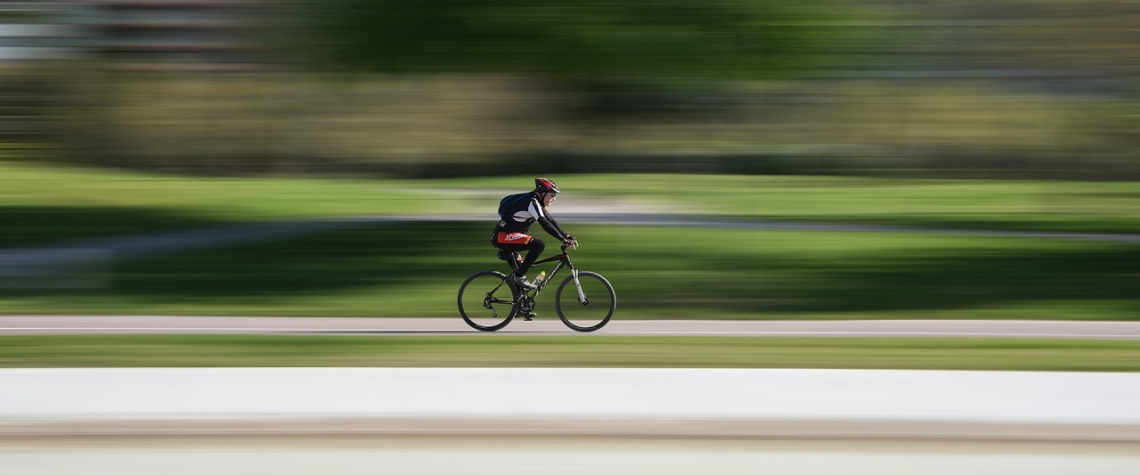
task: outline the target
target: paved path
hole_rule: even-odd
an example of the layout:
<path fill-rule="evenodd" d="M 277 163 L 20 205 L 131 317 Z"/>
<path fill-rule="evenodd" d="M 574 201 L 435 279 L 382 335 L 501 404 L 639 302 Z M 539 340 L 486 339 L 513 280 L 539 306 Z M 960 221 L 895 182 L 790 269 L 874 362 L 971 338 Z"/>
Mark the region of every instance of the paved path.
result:
<path fill-rule="evenodd" d="M 246 435 L 275 433 L 429 435 L 465 433 L 532 435 L 666 436 L 938 438 L 1117 441 L 1140 442 L 1140 373 L 1102 373 L 785 369 L 419 368 L 62 368 L 58 369 L 0 369 L 0 434 L 164 433 L 174 426 L 183 432 Z"/>
<path fill-rule="evenodd" d="M 951 474 L 1132 475 L 1140 470 L 1140 373 L 1120 373 L 750 369 L 400 368 L 102 368 L 98 369 L 0 369 L 0 466 L 15 473 L 51 475 L 237 474 L 386 473 L 429 474 L 468 473 L 506 475 L 542 473 L 643 474 L 729 474 L 858 475 Z M 1135 331 L 1135 325 L 1109 322 L 981 322 L 849 321 L 845 322 L 619 322 L 635 333 L 713 328 L 722 334 L 813 334 L 865 336 L 869 334 L 942 335 L 951 332 L 1036 336 L 1044 331 L 1112 338 Z M 194 317 L 34 317 L 2 317 L 4 325 L 25 326 L 51 321 L 121 333 L 131 325 L 150 324 L 133 331 L 306 332 L 473 334 L 456 320 L 388 319 L 266 319 Z"/>
<path fill-rule="evenodd" d="M 860 320 L 838 321 L 744 321 L 702 320 L 623 320 L 619 318 L 612 321 L 595 335 L 718 336 L 806 336 L 829 337 L 1024 337 L 1029 338 L 1140 339 L 1140 322 L 996 320 Z M 477 333 L 458 318 L 303 318 L 241 317 L 131 316 L 0 316 L 0 334 L 149 334 L 163 333 L 204 334 L 269 334 L 278 333 L 409 335 L 468 335 Z M 537 334 L 574 334 L 554 316 L 529 322 L 518 320 L 496 334 L 532 335 Z"/>

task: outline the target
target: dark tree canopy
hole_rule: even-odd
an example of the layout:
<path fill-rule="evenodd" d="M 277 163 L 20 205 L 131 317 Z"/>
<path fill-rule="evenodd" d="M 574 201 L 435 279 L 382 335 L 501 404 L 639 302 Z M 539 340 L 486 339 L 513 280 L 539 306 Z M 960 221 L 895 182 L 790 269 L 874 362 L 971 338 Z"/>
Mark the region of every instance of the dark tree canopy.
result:
<path fill-rule="evenodd" d="M 338 69 L 401 73 L 484 72 L 516 72 L 578 77 L 625 77 L 654 76 L 712 78 L 769 77 L 803 69 L 819 59 L 826 50 L 843 41 L 837 21 L 842 13 L 823 2 L 797 2 L 788 0 L 307 0 L 306 21 L 309 31 L 304 42 L 320 61 Z"/>

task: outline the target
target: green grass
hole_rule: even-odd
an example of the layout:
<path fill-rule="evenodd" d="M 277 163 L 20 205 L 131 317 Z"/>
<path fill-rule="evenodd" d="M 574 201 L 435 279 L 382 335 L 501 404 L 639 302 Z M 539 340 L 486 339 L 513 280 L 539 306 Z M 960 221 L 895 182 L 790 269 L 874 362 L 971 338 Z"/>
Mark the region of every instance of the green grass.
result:
<path fill-rule="evenodd" d="M 48 244 L 81 237 L 109 236 L 260 221 L 374 214 L 487 213 L 488 221 L 374 225 L 234 247 L 139 259 L 120 257 L 75 271 L 106 285 L 83 291 L 0 289 L 0 313 L 366 316 L 455 318 L 455 289 L 472 271 L 500 266 L 487 242 L 499 190 L 529 188 L 531 177 L 437 180 L 185 177 L 31 164 L 0 163 L 0 218 L 5 222 L 0 247 Z M 1140 313 L 1140 246 L 1078 241 L 902 233 L 812 232 L 580 225 L 566 217 L 561 223 L 584 243 L 574 258 L 583 269 L 602 273 L 614 283 L 619 296 L 618 318 L 815 319 L 894 318 L 973 319 L 1135 319 Z M 988 228 L 1099 231 L 1140 230 L 1140 183 L 1099 183 L 903 180 L 860 178 L 645 175 L 555 176 L 566 192 L 563 204 L 583 195 L 662 201 L 681 211 L 702 210 L 737 217 Z M 554 318 L 551 292 L 538 298 L 539 318 Z"/>
<path fill-rule="evenodd" d="M 651 175 L 573 175 L 554 177 L 566 194 L 562 200 L 569 203 L 579 193 L 670 204 L 682 212 L 777 220 L 961 228 L 1140 233 L 1140 182 L 1104 183 L 1047 181 L 899 179 L 852 177 L 789 176 Z M 478 187 L 508 189 L 528 186 L 530 177 L 437 180 L 437 187 Z"/>
<path fill-rule="evenodd" d="M 580 268 L 601 273 L 614 284 L 618 297 L 617 319 L 660 318 L 697 319 L 1031 319 L 1130 320 L 1140 315 L 1136 291 L 1140 274 L 1140 246 L 1039 239 L 880 233 L 837 233 L 574 225 L 563 223 L 581 239 L 582 247 L 571 254 Z M 488 243 L 490 223 L 443 222 L 426 224 L 376 225 L 225 249 L 138 260 L 124 259 L 105 269 L 110 287 L 85 291 L 50 290 L 0 293 L 0 314 L 110 314 L 273 315 L 458 318 L 454 298 L 459 284 L 471 273 L 486 268 L 505 268 Z M 551 291 L 538 297 L 539 318 L 555 318 Z"/>
<path fill-rule="evenodd" d="M 415 215 L 481 213 L 493 218 L 500 191 L 530 189 L 532 176 L 452 180 L 397 180 L 381 178 L 235 178 L 172 176 L 137 172 L 22 163 L 0 162 L 0 218 L 6 225 L 0 236 L 0 248 L 47 244 L 78 238 L 110 236 L 251 222 L 384 214 Z M 873 178 L 680 175 L 568 175 L 554 177 L 567 192 L 561 199 L 565 205 L 582 198 L 636 200 L 667 204 L 667 210 L 737 218 L 962 228 L 1140 233 L 1140 183 L 885 179 Z M 551 210 L 557 216 L 558 204 Z"/>
<path fill-rule="evenodd" d="M 126 171 L 0 162 L 0 221 L 4 222 L 4 232 L 0 234 L 0 248 L 46 244 L 71 239 L 113 236 L 254 222 L 321 218 L 333 216 L 396 215 L 453 212 L 461 204 L 453 198 L 409 190 L 409 184 L 398 180 L 331 178 L 230 178 L 173 176 Z"/>
<path fill-rule="evenodd" d="M 17 368 L 50 367 L 285 367 L 289 366 L 440 367 L 656 367 L 906 369 L 1071 371 L 1140 371 L 1140 341 L 950 338 L 893 339 L 889 338 L 636 337 L 624 337 L 597 335 L 555 336 L 472 335 L 468 336 L 378 336 L 356 335 L 332 336 L 273 335 L 178 336 L 160 335 L 106 336 L 76 335 L 68 336 L 0 336 L 0 367 Z"/>

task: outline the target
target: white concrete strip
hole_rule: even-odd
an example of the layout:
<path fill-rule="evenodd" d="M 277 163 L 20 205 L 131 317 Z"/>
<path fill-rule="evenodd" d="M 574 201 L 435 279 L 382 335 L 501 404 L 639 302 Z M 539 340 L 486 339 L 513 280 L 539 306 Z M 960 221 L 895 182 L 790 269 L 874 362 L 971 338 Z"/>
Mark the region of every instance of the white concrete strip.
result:
<path fill-rule="evenodd" d="M 55 423 L 62 421 L 281 419 L 519 419 L 668 420 L 891 421 L 965 422 L 984 424 L 1082 424 L 1140 426 L 1140 373 L 1110 373 L 749 369 L 355 368 L 204 368 L 160 369 L 0 369 L 0 424 Z"/>

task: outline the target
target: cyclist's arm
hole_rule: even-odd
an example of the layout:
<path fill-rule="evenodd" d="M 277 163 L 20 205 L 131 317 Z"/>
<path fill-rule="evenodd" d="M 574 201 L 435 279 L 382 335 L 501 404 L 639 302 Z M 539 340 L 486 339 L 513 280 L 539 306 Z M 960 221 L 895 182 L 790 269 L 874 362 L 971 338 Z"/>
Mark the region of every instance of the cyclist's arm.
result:
<path fill-rule="evenodd" d="M 563 234 L 559 238 L 561 242 L 570 247 L 577 248 L 578 244 L 577 240 L 572 236 L 568 234 L 564 231 L 561 228 L 553 218 L 548 215 L 547 214 L 546 219 L 551 223 L 552 227 L 556 228 Z M 550 234 L 554 235 L 553 233 Z M 557 235 L 554 236 L 558 237 Z"/>
<path fill-rule="evenodd" d="M 536 199 L 531 201 L 529 212 L 543 228 L 546 232 L 564 242 L 569 238 L 569 235 L 550 217 L 545 213 L 541 205 L 538 204 Z"/>

